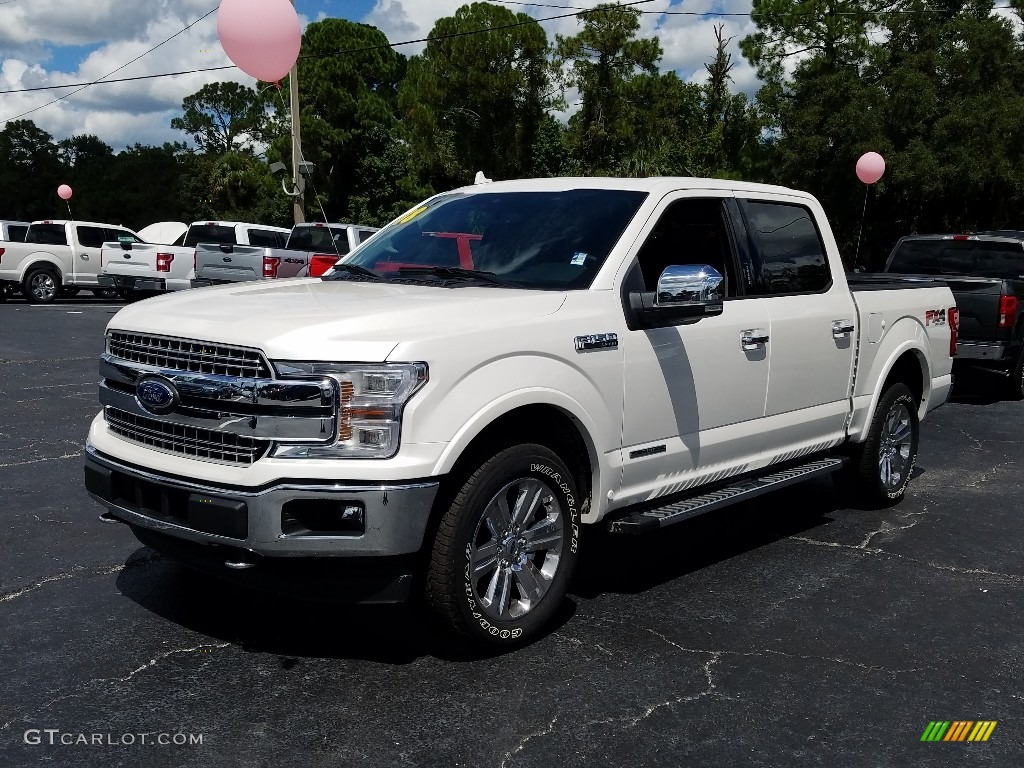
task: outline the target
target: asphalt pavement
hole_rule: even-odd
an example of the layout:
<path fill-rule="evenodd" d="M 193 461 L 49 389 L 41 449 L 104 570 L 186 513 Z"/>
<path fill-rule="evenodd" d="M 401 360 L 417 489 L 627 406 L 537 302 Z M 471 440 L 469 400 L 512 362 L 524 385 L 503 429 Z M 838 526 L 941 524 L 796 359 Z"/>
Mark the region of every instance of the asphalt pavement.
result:
<path fill-rule="evenodd" d="M 880 511 L 851 508 L 828 480 L 795 487 L 639 539 L 593 534 L 583 540 L 579 575 L 551 633 L 519 651 L 469 657 L 425 631 L 414 612 L 402 606 L 352 607 L 268 597 L 196 576 L 139 544 L 126 526 L 99 522 L 100 508 L 83 490 L 83 443 L 97 406 L 97 363 L 105 325 L 120 306 L 84 297 L 38 308 L 17 300 L 0 305 L 0 766 L 562 766 L 1015 766 L 1024 763 L 1024 610 L 1024 520 L 1020 512 L 1023 404 L 992 396 L 997 375 L 970 371 L 958 376 L 953 400 L 923 422 L 918 475 L 901 505 Z M 930 721 L 997 721 L 986 742 L 920 741 Z"/>

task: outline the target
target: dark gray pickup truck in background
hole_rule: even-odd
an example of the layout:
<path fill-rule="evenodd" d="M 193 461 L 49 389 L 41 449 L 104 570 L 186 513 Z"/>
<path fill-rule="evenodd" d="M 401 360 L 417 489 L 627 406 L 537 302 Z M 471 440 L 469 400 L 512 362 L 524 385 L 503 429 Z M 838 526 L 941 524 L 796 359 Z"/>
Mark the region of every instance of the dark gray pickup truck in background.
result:
<path fill-rule="evenodd" d="M 305 223 L 294 226 L 283 249 L 279 248 L 223 244 L 199 244 L 196 249 L 195 276 L 190 283 L 194 288 L 233 282 L 296 277 L 319 277 L 329 270 L 338 259 L 348 254 L 378 230 L 372 227 L 344 224 Z"/>
<path fill-rule="evenodd" d="M 885 272 L 909 275 L 941 276 L 952 290 L 959 312 L 959 333 L 956 360 L 1006 371 L 1009 396 L 1024 400 L 1024 231 L 994 231 L 968 234 L 940 234 L 907 236 L 898 241 L 886 263 Z"/>

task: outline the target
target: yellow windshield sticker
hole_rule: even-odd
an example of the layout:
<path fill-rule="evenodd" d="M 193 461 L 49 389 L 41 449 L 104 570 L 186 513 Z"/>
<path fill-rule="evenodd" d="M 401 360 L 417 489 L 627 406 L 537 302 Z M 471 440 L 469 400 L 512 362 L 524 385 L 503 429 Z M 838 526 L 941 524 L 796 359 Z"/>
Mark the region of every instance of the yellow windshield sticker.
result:
<path fill-rule="evenodd" d="M 423 205 L 410 211 L 401 217 L 397 222 L 403 224 L 410 221 L 422 213 L 427 210 L 427 206 Z"/>

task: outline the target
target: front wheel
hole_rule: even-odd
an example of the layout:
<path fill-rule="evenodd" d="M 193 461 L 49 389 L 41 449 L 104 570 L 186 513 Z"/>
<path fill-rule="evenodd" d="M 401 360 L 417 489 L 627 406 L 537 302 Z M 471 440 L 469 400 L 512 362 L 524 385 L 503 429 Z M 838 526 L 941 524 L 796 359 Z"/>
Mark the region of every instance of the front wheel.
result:
<path fill-rule="evenodd" d="M 866 440 L 857 447 L 850 470 L 858 493 L 867 504 L 886 506 L 896 504 L 903 498 L 917 460 L 919 441 L 918 403 L 910 389 L 906 385 L 899 383 L 889 387 L 880 399 L 874 411 Z"/>
<path fill-rule="evenodd" d="M 441 520 L 433 544 L 425 588 L 426 607 L 452 631 L 473 641 L 512 645 L 530 640 L 540 633 L 562 603 L 578 556 L 580 498 L 570 469 L 548 447 L 528 443 L 503 450 L 480 465 L 465 480 Z"/>

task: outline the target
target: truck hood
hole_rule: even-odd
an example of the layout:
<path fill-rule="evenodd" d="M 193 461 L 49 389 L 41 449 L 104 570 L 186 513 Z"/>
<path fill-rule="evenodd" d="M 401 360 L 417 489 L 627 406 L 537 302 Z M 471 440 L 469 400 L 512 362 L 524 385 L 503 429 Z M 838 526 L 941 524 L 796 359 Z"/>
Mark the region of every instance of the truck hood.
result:
<path fill-rule="evenodd" d="M 467 286 L 454 288 L 385 283 L 291 279 L 277 282 L 245 283 L 187 290 L 140 301 L 121 309 L 110 321 L 108 329 L 203 340 L 259 348 L 271 359 L 383 362 L 398 344 L 463 335 L 467 330 L 506 329 L 525 321 L 556 312 L 565 299 L 562 292 Z"/>

